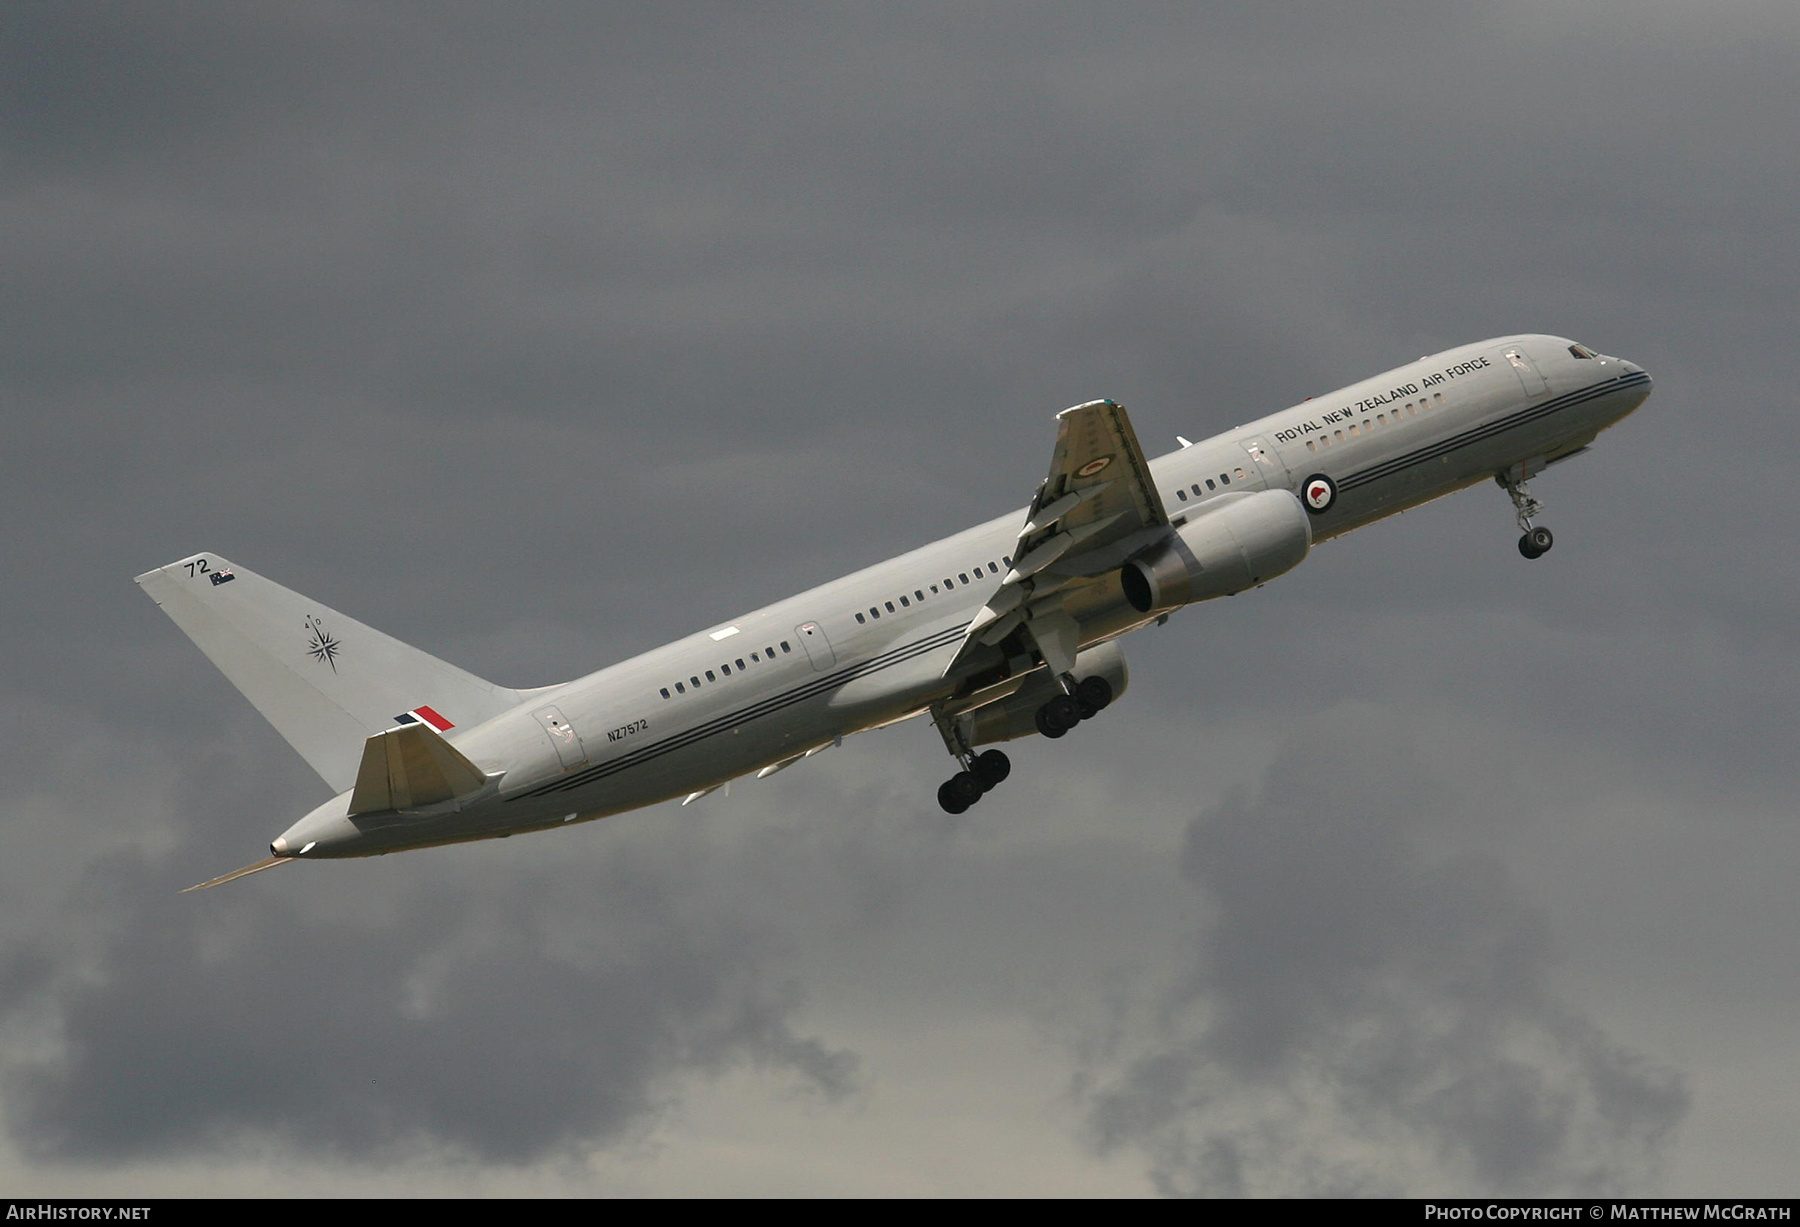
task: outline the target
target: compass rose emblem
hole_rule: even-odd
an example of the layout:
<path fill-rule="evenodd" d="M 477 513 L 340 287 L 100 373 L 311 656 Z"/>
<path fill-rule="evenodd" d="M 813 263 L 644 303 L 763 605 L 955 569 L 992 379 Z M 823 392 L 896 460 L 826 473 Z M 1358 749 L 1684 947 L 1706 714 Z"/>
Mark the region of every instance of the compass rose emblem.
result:
<path fill-rule="evenodd" d="M 317 661 L 327 663 L 335 674 L 336 670 L 335 661 L 340 648 L 340 642 L 327 633 L 316 616 L 309 616 L 305 623 L 309 636 L 307 648 L 309 654 Z"/>

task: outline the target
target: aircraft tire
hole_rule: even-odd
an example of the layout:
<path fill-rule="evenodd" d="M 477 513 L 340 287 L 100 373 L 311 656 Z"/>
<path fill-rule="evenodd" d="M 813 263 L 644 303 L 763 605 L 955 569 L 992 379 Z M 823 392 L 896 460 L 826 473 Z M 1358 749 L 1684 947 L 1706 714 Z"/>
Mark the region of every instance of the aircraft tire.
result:
<path fill-rule="evenodd" d="M 1073 696 L 1066 694 L 1059 694 L 1047 701 L 1040 710 L 1042 717 L 1040 726 L 1047 725 L 1060 731 L 1057 734 L 1065 733 L 1079 723 L 1082 717 L 1081 706 Z"/>
<path fill-rule="evenodd" d="M 1008 777 L 1011 770 L 1010 759 L 1001 751 L 994 748 L 975 757 L 972 764 L 972 772 L 981 783 L 985 791 L 990 790 Z"/>
<path fill-rule="evenodd" d="M 1106 708 L 1113 699 L 1112 687 L 1105 677 L 1095 675 L 1082 680 L 1076 687 L 1075 697 L 1083 709 L 1083 719 Z"/>
<path fill-rule="evenodd" d="M 955 793 L 953 786 L 955 782 L 954 778 L 941 785 L 938 791 L 938 801 L 942 809 L 947 813 L 954 815 L 959 815 L 965 812 L 969 807 L 967 803 L 959 800 Z"/>
<path fill-rule="evenodd" d="M 1064 736 L 1069 728 L 1054 724 L 1049 720 L 1049 709 L 1047 705 L 1039 707 L 1035 715 L 1035 723 L 1038 733 L 1046 738 L 1055 739 Z"/>
<path fill-rule="evenodd" d="M 1533 561 L 1549 551 L 1555 540 L 1549 529 L 1540 526 L 1521 536 L 1518 545 L 1521 556 Z"/>

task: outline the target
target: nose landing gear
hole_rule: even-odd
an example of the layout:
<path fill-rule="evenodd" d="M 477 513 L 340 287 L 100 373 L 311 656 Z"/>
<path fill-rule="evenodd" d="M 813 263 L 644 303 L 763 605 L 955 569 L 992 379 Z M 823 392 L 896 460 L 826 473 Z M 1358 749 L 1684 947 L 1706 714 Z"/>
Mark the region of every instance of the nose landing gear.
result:
<path fill-rule="evenodd" d="M 1516 520 L 1522 531 L 1518 544 L 1519 553 L 1528 560 L 1533 560 L 1548 552 L 1554 544 L 1554 536 L 1546 526 L 1533 526 L 1533 519 L 1543 511 L 1543 506 L 1530 493 L 1525 480 L 1513 478 L 1510 471 L 1496 474 L 1495 480 L 1507 493 L 1515 508 Z"/>

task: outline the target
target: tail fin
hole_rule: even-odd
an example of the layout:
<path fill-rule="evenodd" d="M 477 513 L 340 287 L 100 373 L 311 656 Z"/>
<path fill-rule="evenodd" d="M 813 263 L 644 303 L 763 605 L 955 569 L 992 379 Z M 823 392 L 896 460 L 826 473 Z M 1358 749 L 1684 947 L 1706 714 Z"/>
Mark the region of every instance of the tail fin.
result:
<path fill-rule="evenodd" d="M 399 724 L 423 721 L 441 730 L 472 726 L 524 701 L 522 693 L 493 685 L 208 552 L 141 574 L 136 581 L 332 788 L 344 791 L 355 785 L 367 738 Z"/>

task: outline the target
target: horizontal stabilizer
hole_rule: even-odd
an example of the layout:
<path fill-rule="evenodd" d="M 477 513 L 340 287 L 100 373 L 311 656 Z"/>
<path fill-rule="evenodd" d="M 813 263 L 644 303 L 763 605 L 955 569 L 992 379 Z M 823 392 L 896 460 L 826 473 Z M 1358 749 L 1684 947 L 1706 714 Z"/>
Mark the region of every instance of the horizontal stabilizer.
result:
<path fill-rule="evenodd" d="M 486 782 L 486 775 L 427 724 L 415 722 L 368 737 L 347 812 L 352 816 L 385 811 L 413 809 L 443 802 L 480 790 Z"/>

